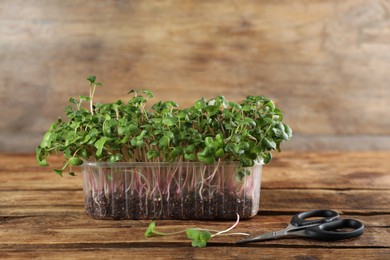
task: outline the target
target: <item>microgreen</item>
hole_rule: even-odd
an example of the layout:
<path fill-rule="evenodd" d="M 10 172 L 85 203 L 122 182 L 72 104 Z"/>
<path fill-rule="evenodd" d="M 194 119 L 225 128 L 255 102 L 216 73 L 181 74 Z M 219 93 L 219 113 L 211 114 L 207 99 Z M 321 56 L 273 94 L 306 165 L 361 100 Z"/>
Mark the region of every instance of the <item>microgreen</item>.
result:
<path fill-rule="evenodd" d="M 65 109 L 67 120 L 57 119 L 44 135 L 41 143 L 36 149 L 36 158 L 39 165 L 48 166 L 47 157 L 53 154 L 62 153 L 65 159 L 63 166 L 59 169 L 54 169 L 55 173 L 61 176 L 67 168 L 73 176 L 72 167 L 80 165 L 84 161 L 91 161 L 114 162 L 120 161 L 133 162 L 154 162 L 197 161 L 209 164 L 220 161 L 234 161 L 239 162 L 241 169 L 237 176 L 238 182 L 248 173 L 244 168 L 252 166 L 257 162 L 269 163 L 272 158 L 272 150 L 281 151 L 280 144 L 292 138 L 292 131 L 290 127 L 282 122 L 283 115 L 280 109 L 276 107 L 273 101 L 263 96 L 249 96 L 240 103 L 228 101 L 221 95 L 207 100 L 202 98 L 194 102 L 194 105 L 180 110 L 177 103 L 172 101 L 158 101 L 147 109 L 146 105 L 154 95 L 150 90 L 132 90 L 128 93 L 130 97 L 126 103 L 120 100 L 110 103 L 94 103 L 95 90 L 102 85 L 93 75 L 87 78 L 89 85 L 89 96 L 79 96 L 79 98 L 69 98 L 70 105 Z"/>
<path fill-rule="evenodd" d="M 211 234 L 209 231 L 205 230 L 200 230 L 192 228 L 190 228 L 186 230 L 187 238 L 190 238 L 188 239 L 192 240 L 192 246 L 195 247 L 204 247 L 208 244 L 207 243 L 211 238 Z"/>
<path fill-rule="evenodd" d="M 154 236 L 167 236 L 176 235 L 182 233 L 186 233 L 188 239 L 192 240 L 192 247 L 206 247 L 207 243 L 211 238 L 219 236 L 238 235 L 244 235 L 246 236 L 250 234 L 244 233 L 237 233 L 229 232 L 233 229 L 238 225 L 240 217 L 237 213 L 237 219 L 235 223 L 230 227 L 224 230 L 220 231 L 201 228 L 187 228 L 187 229 L 169 233 L 162 232 L 156 230 L 156 224 L 154 221 L 150 223 L 147 229 L 144 234 L 146 238 Z"/>

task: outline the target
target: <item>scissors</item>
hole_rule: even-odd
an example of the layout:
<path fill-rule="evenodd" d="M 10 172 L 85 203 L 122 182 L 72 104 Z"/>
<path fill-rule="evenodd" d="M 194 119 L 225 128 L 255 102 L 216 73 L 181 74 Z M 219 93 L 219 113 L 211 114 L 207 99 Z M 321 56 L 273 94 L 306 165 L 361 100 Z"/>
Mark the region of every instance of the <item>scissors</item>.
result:
<path fill-rule="evenodd" d="M 319 240 L 325 240 L 329 241 L 340 240 L 360 236 L 364 230 L 364 225 L 360 221 L 353 219 L 341 219 L 338 213 L 332 210 L 321 210 L 316 210 L 305 212 L 295 214 L 286 228 L 278 231 L 274 231 L 250 238 L 235 242 L 238 244 L 248 243 L 265 240 L 275 239 L 287 236 L 296 236 L 307 237 Z M 341 229 L 349 229 L 346 231 Z M 315 218 L 313 219 L 307 219 L 309 218 Z"/>

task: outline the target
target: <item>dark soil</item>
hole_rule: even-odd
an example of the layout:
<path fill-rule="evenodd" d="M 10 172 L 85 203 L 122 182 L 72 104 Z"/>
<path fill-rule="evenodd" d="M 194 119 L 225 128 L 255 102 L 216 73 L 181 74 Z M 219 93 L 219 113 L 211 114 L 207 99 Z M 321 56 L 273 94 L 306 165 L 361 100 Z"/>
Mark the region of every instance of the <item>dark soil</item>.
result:
<path fill-rule="evenodd" d="M 165 194 L 158 198 L 156 197 L 152 199 L 138 194 L 130 193 L 120 194 L 113 193 L 107 198 L 104 193 L 95 194 L 93 198 L 90 192 L 85 198 L 85 210 L 88 215 L 96 219 L 237 219 L 236 213 L 240 214 L 240 218 L 248 218 L 252 217 L 252 202 L 251 198 L 243 198 L 238 196 L 234 193 L 229 193 L 225 194 L 217 193 L 210 196 L 201 196 L 197 193 L 190 193 L 185 196 L 174 193 L 170 195 L 169 200 Z"/>

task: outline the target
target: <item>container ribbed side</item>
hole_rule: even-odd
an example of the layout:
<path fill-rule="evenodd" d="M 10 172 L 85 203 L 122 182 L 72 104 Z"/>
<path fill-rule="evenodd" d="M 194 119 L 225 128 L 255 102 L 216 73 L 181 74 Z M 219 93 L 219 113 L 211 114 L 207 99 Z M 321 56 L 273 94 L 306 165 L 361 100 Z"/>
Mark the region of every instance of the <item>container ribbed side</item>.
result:
<path fill-rule="evenodd" d="M 242 218 L 250 218 L 257 214 L 259 208 L 261 176 L 262 165 L 246 168 L 247 173 L 241 181 L 237 181 L 238 165 L 234 163 L 218 163 L 209 165 L 200 163 L 182 162 L 178 163 L 89 163 L 83 164 L 83 188 L 85 196 L 85 210 L 88 215 L 97 219 L 235 219 L 237 213 Z"/>

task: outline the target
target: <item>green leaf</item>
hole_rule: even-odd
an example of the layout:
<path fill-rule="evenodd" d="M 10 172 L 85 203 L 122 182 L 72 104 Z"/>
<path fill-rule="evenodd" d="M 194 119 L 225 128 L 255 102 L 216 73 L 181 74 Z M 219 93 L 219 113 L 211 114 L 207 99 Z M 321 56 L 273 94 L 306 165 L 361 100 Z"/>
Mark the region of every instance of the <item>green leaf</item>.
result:
<path fill-rule="evenodd" d="M 241 142 L 239 145 L 239 149 L 242 150 L 247 150 L 250 146 L 251 145 L 247 142 Z"/>
<path fill-rule="evenodd" d="M 178 107 L 178 104 L 176 102 L 172 101 L 167 101 L 163 103 L 166 107 Z"/>
<path fill-rule="evenodd" d="M 252 152 L 256 154 L 260 154 L 261 150 L 262 152 L 262 147 L 257 145 L 256 145 L 251 149 L 251 153 Z"/>
<path fill-rule="evenodd" d="M 78 103 L 79 105 L 79 101 L 75 100 L 77 99 L 71 98 L 70 97 L 69 102 L 77 105 Z"/>
<path fill-rule="evenodd" d="M 255 153 L 251 151 L 247 153 L 246 154 L 246 155 L 249 159 L 254 160 L 256 160 L 258 157 L 257 153 Z"/>
<path fill-rule="evenodd" d="M 69 159 L 69 164 L 73 166 L 78 166 L 82 164 L 83 162 L 83 160 L 78 157 L 73 157 Z"/>
<path fill-rule="evenodd" d="M 167 126 L 172 126 L 176 124 L 177 122 L 177 118 L 171 117 L 167 117 L 162 119 L 162 123 Z"/>
<path fill-rule="evenodd" d="M 183 149 L 180 147 L 174 147 L 170 154 L 171 159 L 174 159 L 179 156 L 183 154 Z"/>
<path fill-rule="evenodd" d="M 215 156 L 218 157 L 222 157 L 224 155 L 225 151 L 221 148 L 220 148 L 215 152 Z"/>
<path fill-rule="evenodd" d="M 247 117 L 243 120 L 245 120 L 245 122 L 252 126 L 256 126 L 256 124 L 255 120 L 254 120 L 251 118 Z"/>
<path fill-rule="evenodd" d="M 136 133 L 139 129 L 139 127 L 135 124 L 129 124 L 128 129 L 129 132 L 133 134 L 134 133 Z"/>
<path fill-rule="evenodd" d="M 136 147 L 141 148 L 144 146 L 144 142 L 143 139 L 138 139 L 136 143 Z"/>
<path fill-rule="evenodd" d="M 81 157 L 86 158 L 84 159 L 88 159 L 89 155 L 88 157 L 88 153 L 86 149 L 81 149 L 79 153 Z"/>
<path fill-rule="evenodd" d="M 47 131 L 44 136 L 40 145 L 41 149 L 42 148 L 50 147 L 51 145 L 52 132 L 51 131 Z"/>
<path fill-rule="evenodd" d="M 161 236 L 174 235 L 179 233 L 184 231 L 182 231 L 171 233 L 166 233 L 158 231 L 156 229 L 155 225 L 156 225 L 154 221 L 150 223 L 147 229 L 144 234 L 146 238 L 153 236 Z"/>
<path fill-rule="evenodd" d="M 122 154 L 112 154 L 109 158 L 109 162 L 117 162 L 122 160 L 123 156 Z"/>
<path fill-rule="evenodd" d="M 192 246 L 195 247 L 201 247 L 201 248 L 206 246 L 208 241 L 211 239 L 211 234 L 209 231 L 203 230 L 199 230 L 194 228 L 190 228 L 186 230 L 187 237 L 192 240 Z"/>
<path fill-rule="evenodd" d="M 207 164 L 211 164 L 215 162 L 215 160 L 213 156 L 205 156 L 199 155 L 199 154 L 198 152 L 198 157 L 199 161 L 203 162 Z"/>
<path fill-rule="evenodd" d="M 212 116 L 216 114 L 219 110 L 219 107 L 217 106 L 210 105 L 205 108 L 205 109 L 208 113 L 211 117 Z"/>
<path fill-rule="evenodd" d="M 241 182 L 243 182 L 244 177 L 250 175 L 250 171 L 246 169 L 242 168 L 237 172 L 235 177 L 236 181 Z"/>
<path fill-rule="evenodd" d="M 231 143 L 230 143 L 226 145 L 225 150 L 227 152 L 233 154 L 235 154 L 234 147 L 235 145 Z"/>
<path fill-rule="evenodd" d="M 120 140 L 121 145 L 122 144 L 124 144 L 128 143 L 129 137 L 130 136 L 125 136 L 124 138 Z"/>
<path fill-rule="evenodd" d="M 71 157 L 71 153 L 72 153 L 69 147 L 67 147 L 63 153 L 64 153 L 64 157 L 67 159 L 69 159 Z"/>
<path fill-rule="evenodd" d="M 271 161 L 272 157 L 272 154 L 270 153 L 263 153 L 262 156 L 264 163 L 267 164 Z"/>
<path fill-rule="evenodd" d="M 275 109 L 273 112 L 275 117 L 276 116 L 279 121 L 282 121 L 284 117 L 282 111 L 280 109 L 276 108 Z"/>
<path fill-rule="evenodd" d="M 154 95 L 151 91 L 147 90 L 143 90 L 142 92 L 146 94 L 148 98 L 153 98 L 154 96 Z"/>
<path fill-rule="evenodd" d="M 204 99 L 203 98 L 195 102 L 194 107 L 195 109 L 200 110 L 202 109 L 207 105 Z"/>
<path fill-rule="evenodd" d="M 43 149 L 40 147 L 36 147 L 36 158 L 38 165 L 43 166 L 47 166 L 49 165 L 45 159 L 43 159 L 45 153 L 44 149 Z"/>
<path fill-rule="evenodd" d="M 185 152 L 186 154 L 190 154 L 194 152 L 195 150 L 195 145 L 194 144 L 190 144 L 192 145 L 187 145 L 189 146 L 185 147 Z"/>
<path fill-rule="evenodd" d="M 252 110 L 252 107 L 249 105 L 244 105 L 242 108 L 243 111 L 248 112 Z"/>
<path fill-rule="evenodd" d="M 269 101 L 264 105 L 269 108 L 270 111 L 274 111 L 275 109 L 275 105 L 273 101 L 271 100 Z"/>
<path fill-rule="evenodd" d="M 277 129 L 279 129 L 284 132 L 285 130 L 285 129 L 284 125 L 280 122 L 277 122 L 279 123 L 275 123 L 277 124 L 275 125 Z"/>
<path fill-rule="evenodd" d="M 213 146 L 213 138 L 208 136 L 208 137 L 205 138 L 205 142 L 206 146 L 211 147 Z"/>
<path fill-rule="evenodd" d="M 215 138 L 216 138 L 216 140 L 219 145 L 223 145 L 224 143 L 223 138 L 221 134 L 217 134 Z"/>
<path fill-rule="evenodd" d="M 118 127 L 117 131 L 119 136 L 121 136 L 125 135 L 125 134 L 127 130 L 125 127 L 121 126 L 119 127 Z"/>
<path fill-rule="evenodd" d="M 90 97 L 85 96 L 81 95 L 79 96 L 80 100 L 85 101 L 90 101 Z"/>
<path fill-rule="evenodd" d="M 150 223 L 147 229 L 144 234 L 145 237 L 148 238 L 152 236 L 154 234 L 155 230 L 155 223 L 154 221 Z"/>
<path fill-rule="evenodd" d="M 137 137 L 133 137 L 130 142 L 132 146 L 137 146 L 137 139 L 138 141 Z"/>
<path fill-rule="evenodd" d="M 244 153 L 245 152 L 241 149 L 240 145 L 241 146 L 240 144 L 236 144 L 233 146 L 233 150 L 236 155 L 240 155 Z"/>
<path fill-rule="evenodd" d="M 234 134 L 231 139 L 233 143 L 239 143 L 241 139 L 241 135 L 238 134 Z"/>
<path fill-rule="evenodd" d="M 164 137 L 163 135 L 159 141 L 159 145 L 162 147 L 168 147 L 170 142 L 170 138 L 168 136 L 164 135 Z"/>
<path fill-rule="evenodd" d="M 276 143 L 272 140 L 270 140 L 266 138 L 264 138 L 262 142 L 262 143 L 266 148 L 271 149 L 276 149 Z"/>
<path fill-rule="evenodd" d="M 129 101 L 128 103 L 131 104 L 139 104 L 146 103 L 147 100 L 144 97 L 140 96 L 136 96 L 138 97 L 134 97 L 130 100 Z"/>
<path fill-rule="evenodd" d="M 288 138 L 289 140 L 292 136 L 292 129 L 288 126 L 290 125 L 284 124 L 285 132 L 288 136 Z"/>
<path fill-rule="evenodd" d="M 49 166 L 49 165 L 45 159 L 41 159 L 43 160 L 38 161 L 38 165 L 41 166 L 45 166 L 43 167 L 48 166 Z"/>
<path fill-rule="evenodd" d="M 196 157 L 194 153 L 186 153 L 185 155 L 184 153 L 184 158 L 187 160 L 191 161 L 195 161 L 196 159 Z"/>
<path fill-rule="evenodd" d="M 94 146 L 95 146 L 97 150 L 96 154 L 98 157 L 101 156 L 105 143 L 108 141 L 108 138 L 104 136 L 102 137 L 98 140 L 95 142 Z"/>
<path fill-rule="evenodd" d="M 150 160 L 159 156 L 159 152 L 155 150 L 151 150 L 147 152 L 147 158 Z"/>
<path fill-rule="evenodd" d="M 54 172 L 58 175 L 62 177 L 63 177 L 62 172 L 63 174 L 63 170 L 61 169 L 53 169 Z"/>
<path fill-rule="evenodd" d="M 243 109 L 241 108 L 243 107 L 239 104 L 234 102 L 230 102 L 230 100 L 228 103 L 230 107 L 235 108 L 239 110 Z"/>
<path fill-rule="evenodd" d="M 254 161 L 251 159 L 243 156 L 241 157 L 240 158 L 240 163 L 241 163 L 243 167 L 252 167 L 254 165 Z"/>
<path fill-rule="evenodd" d="M 91 137 L 88 133 L 84 138 L 84 140 L 80 143 L 83 144 L 90 142 L 88 141 L 91 140 Z"/>
<path fill-rule="evenodd" d="M 96 76 L 90 75 L 92 76 L 88 76 L 87 79 L 91 84 L 95 83 L 96 79 Z"/>
<path fill-rule="evenodd" d="M 89 135 L 92 137 L 97 137 L 99 133 L 99 132 L 96 128 L 92 128 L 89 132 Z"/>

